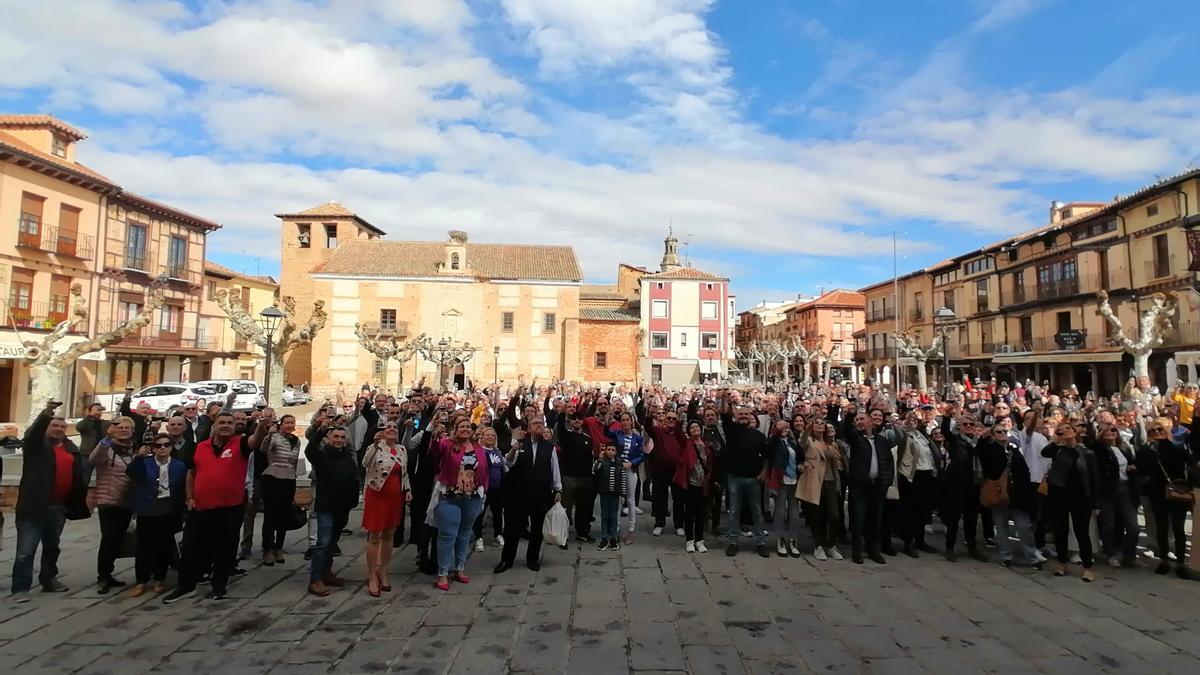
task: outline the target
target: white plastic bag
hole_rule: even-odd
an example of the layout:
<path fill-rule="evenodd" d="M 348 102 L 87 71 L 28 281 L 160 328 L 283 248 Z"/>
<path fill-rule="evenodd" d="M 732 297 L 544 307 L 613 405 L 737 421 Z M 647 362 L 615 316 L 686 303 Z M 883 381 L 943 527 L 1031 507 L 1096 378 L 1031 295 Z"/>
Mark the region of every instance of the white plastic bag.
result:
<path fill-rule="evenodd" d="M 547 512 L 542 529 L 544 543 L 551 545 L 561 547 L 567 546 L 569 538 L 569 526 L 567 514 L 561 503 L 557 503 Z"/>

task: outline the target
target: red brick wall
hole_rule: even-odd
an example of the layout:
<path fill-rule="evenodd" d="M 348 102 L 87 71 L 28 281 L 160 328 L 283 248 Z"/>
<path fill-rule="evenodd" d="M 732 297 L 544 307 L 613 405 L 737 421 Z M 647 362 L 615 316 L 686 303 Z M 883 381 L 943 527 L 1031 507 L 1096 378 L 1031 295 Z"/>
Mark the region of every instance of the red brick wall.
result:
<path fill-rule="evenodd" d="M 579 345 L 580 355 L 580 379 L 584 382 L 604 383 L 609 382 L 633 384 L 636 380 L 638 361 L 638 346 L 637 335 L 640 325 L 636 322 L 594 321 L 581 320 Z M 602 369 L 595 367 L 595 352 L 605 352 L 607 356 L 607 367 Z"/>

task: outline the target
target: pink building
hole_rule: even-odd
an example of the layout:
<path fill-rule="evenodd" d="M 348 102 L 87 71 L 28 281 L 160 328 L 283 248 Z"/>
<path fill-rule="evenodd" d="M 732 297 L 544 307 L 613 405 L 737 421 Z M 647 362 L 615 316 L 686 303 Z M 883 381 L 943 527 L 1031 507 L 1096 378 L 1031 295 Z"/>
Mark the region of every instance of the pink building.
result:
<path fill-rule="evenodd" d="M 639 370 L 643 380 L 673 387 L 726 377 L 729 362 L 732 358 L 734 321 L 734 296 L 729 294 L 729 279 L 678 264 L 677 239 L 670 235 L 665 240 L 665 249 L 659 272 L 643 276 L 640 281 L 642 347 Z"/>

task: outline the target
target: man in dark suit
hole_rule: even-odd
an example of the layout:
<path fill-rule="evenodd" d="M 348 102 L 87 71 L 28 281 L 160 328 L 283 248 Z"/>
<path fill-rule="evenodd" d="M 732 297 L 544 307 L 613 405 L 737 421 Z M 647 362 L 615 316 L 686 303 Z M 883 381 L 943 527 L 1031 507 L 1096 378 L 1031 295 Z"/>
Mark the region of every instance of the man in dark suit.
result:
<path fill-rule="evenodd" d="M 508 501 L 505 516 L 505 540 L 501 561 L 493 571 L 498 574 L 510 569 L 515 559 L 523 528 L 528 527 L 529 537 L 526 554 L 527 567 L 535 572 L 540 569 L 543 521 L 552 506 L 561 499 L 562 482 L 555 445 L 546 429 L 544 419 L 534 416 L 527 421 L 528 430 L 517 427 L 513 431 L 513 446 L 505 458 L 509 470 L 504 479 L 505 491 Z"/>
<path fill-rule="evenodd" d="M 880 535 L 884 503 L 888 486 L 893 485 L 895 474 L 895 465 L 891 449 L 893 443 L 881 434 L 876 434 L 872 420 L 867 412 L 859 410 L 844 418 L 842 429 L 844 437 L 849 446 L 848 471 L 850 527 L 853 563 L 863 564 L 864 547 L 869 557 L 878 564 L 887 563 L 881 554 L 881 540 Z"/>

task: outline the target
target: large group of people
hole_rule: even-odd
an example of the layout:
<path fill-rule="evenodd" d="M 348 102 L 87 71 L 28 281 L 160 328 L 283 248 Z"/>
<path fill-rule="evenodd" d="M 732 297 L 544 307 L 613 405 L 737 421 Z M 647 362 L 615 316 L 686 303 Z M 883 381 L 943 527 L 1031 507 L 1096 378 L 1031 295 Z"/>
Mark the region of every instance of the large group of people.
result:
<path fill-rule="evenodd" d="M 159 593 L 167 604 L 196 594 L 200 583 L 210 584 L 208 599 L 222 599 L 250 551 L 259 514 L 262 566 L 284 564 L 286 533 L 308 527 L 309 593 L 322 597 L 347 584 L 332 566 L 356 526 L 365 531 L 366 592 L 375 598 L 391 591 L 392 550 L 410 542 L 417 567 L 440 590 L 470 582 L 467 568 L 472 552 L 485 550 L 488 521 L 500 556 L 497 575 L 513 567 L 523 540 L 527 568 L 540 569 L 546 515 L 561 502 L 578 543 L 613 552 L 643 537 L 675 536 L 687 553 L 703 554 L 720 537 L 729 557 L 751 544 L 758 555 L 833 561 L 886 564 L 889 556 L 941 555 L 955 563 L 961 545 L 972 559 L 1040 569 L 1053 559 L 1053 575 L 1066 576 L 1076 564 L 1084 581 L 1095 580 L 1097 558 L 1115 568 L 1138 567 L 1142 521 L 1157 573 L 1188 577 L 1185 529 L 1200 468 L 1197 387 L 1180 382 L 1163 395 L 1144 377 L 1109 397 L 1081 396 L 1074 386 L 1053 393 L 1046 383 L 968 382 L 941 395 L 909 389 L 888 393 L 867 384 L 825 383 L 754 387 L 695 386 L 680 388 L 523 384 L 438 393 L 423 384 L 398 397 L 366 386 L 358 397 L 320 406 L 300 438 L 296 418 L 264 406 L 249 412 L 229 410 L 233 401 L 191 404 L 164 421 L 125 399 L 119 415 L 109 419 L 97 404 L 75 425 L 81 441 L 74 443 L 52 400 L 25 433 L 12 590 L 19 602 L 28 599 L 36 551 L 41 548 L 40 584 L 45 593 L 68 590 L 56 577 L 60 535 L 67 519 L 98 518 L 97 584 L 102 595 L 126 584 L 114 576 L 115 562 L 134 534 L 135 580 L 129 594 Z M 310 479 L 308 513 L 295 505 L 302 456 Z M 944 525 L 944 540 L 932 539 L 938 521 Z M 171 567 L 179 572 L 173 589 L 166 582 Z M 638 528 L 645 504 L 651 521 Z M 350 520 L 361 502 L 361 521 Z"/>

